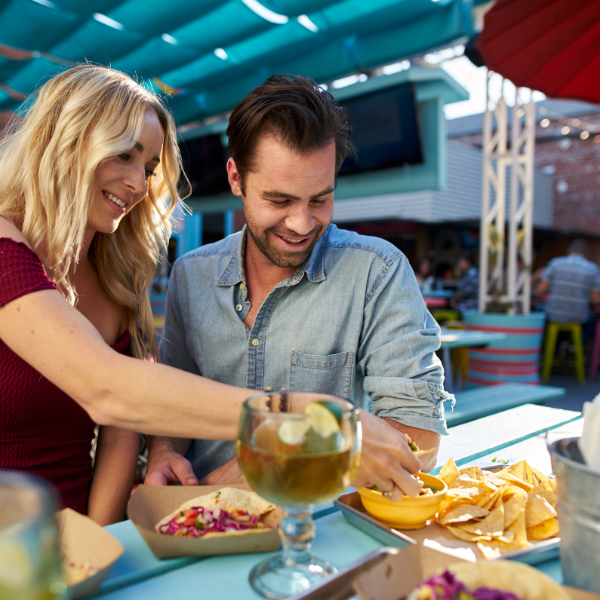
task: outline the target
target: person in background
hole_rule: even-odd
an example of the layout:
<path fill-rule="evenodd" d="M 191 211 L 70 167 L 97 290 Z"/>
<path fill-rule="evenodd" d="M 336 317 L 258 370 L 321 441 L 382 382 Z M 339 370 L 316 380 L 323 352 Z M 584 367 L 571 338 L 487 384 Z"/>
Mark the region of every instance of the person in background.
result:
<path fill-rule="evenodd" d="M 418 261 L 415 275 L 422 293 L 425 294 L 430 292 L 434 289 L 435 279 L 431 272 L 431 264 L 429 258 L 422 258 Z"/>
<path fill-rule="evenodd" d="M 468 310 L 477 310 L 479 298 L 479 272 L 475 265 L 475 256 L 473 252 L 464 252 L 457 263 L 461 274 L 457 287 L 456 292 L 450 300 L 451 307 L 461 312 Z"/>
<path fill-rule="evenodd" d="M 443 402 L 452 398 L 443 390 L 443 369 L 434 352 L 440 347 L 440 329 L 428 312 L 406 257 L 387 241 L 341 230 L 331 223 L 337 172 L 350 149 L 350 127 L 346 112 L 331 95 L 307 77 L 274 74 L 237 104 L 230 117 L 228 175 L 233 194 L 242 198 L 246 224 L 243 231 L 184 255 L 175 263 L 169 284 L 161 349 L 163 362 L 233 385 L 335 394 L 359 406 L 372 407 L 378 421 L 396 435 L 407 433 L 422 449 L 437 449 L 445 428 Z M 190 450 L 193 466 L 184 458 L 191 440 L 155 438 L 151 440 L 146 483 L 161 484 L 172 482 L 173 464 L 186 469 L 181 482 L 203 479 L 206 484 L 238 482 L 240 477 L 233 443 L 196 438 Z M 380 489 L 398 499 L 406 481 L 399 477 Z M 425 470 L 435 467 L 435 450 L 422 462 Z"/>
<path fill-rule="evenodd" d="M 547 266 L 537 289 L 538 294 L 549 293 L 546 310 L 549 322 L 564 323 L 582 323 L 582 333 L 584 343 L 593 336 L 595 328 L 595 316 L 591 306 L 600 304 L 600 270 L 597 265 L 586 259 L 589 250 L 587 242 L 582 239 L 576 239 L 569 245 L 566 257 L 559 257 L 551 260 Z"/>
<path fill-rule="evenodd" d="M 16 469 L 43 476 L 56 486 L 65 506 L 90 515 L 102 525 L 121 520 L 131 491 L 140 439 L 133 431 L 189 438 L 236 440 L 242 403 L 253 393 L 153 362 L 157 349 L 148 291 L 159 255 L 170 236 L 171 213 L 179 202 L 178 184 L 181 168 L 174 121 L 157 96 L 120 71 L 86 64 L 62 72 L 41 87 L 25 114 L 10 125 L 0 144 L 0 468 Z M 419 486 L 410 475 L 421 468 L 402 435 L 363 411 L 363 454 L 356 481 L 357 485 L 373 484 L 388 490 L 394 478 L 406 482 L 406 490 L 416 495 Z M 90 452 L 96 422 L 101 427 L 93 479 Z M 222 346 L 227 344 L 218 327 L 208 335 Z"/>

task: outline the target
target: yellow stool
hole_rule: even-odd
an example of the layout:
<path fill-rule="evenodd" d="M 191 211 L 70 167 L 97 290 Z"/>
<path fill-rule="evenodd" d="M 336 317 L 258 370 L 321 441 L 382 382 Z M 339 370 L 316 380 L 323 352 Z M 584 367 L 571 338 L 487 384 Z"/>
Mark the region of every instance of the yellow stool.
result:
<path fill-rule="evenodd" d="M 585 385 L 584 358 L 582 338 L 582 329 L 581 324 L 575 323 L 560 323 L 548 322 L 546 332 L 546 337 L 544 345 L 544 353 L 542 377 L 543 381 L 548 381 L 553 364 L 558 364 L 565 361 L 558 361 L 554 359 L 555 350 L 558 333 L 562 331 L 570 332 L 575 348 L 575 361 L 567 361 L 574 366 L 577 377 L 581 385 Z"/>
<path fill-rule="evenodd" d="M 455 310 L 443 309 L 435 309 L 431 312 L 437 322 L 440 323 L 444 321 L 460 321 L 460 312 Z"/>

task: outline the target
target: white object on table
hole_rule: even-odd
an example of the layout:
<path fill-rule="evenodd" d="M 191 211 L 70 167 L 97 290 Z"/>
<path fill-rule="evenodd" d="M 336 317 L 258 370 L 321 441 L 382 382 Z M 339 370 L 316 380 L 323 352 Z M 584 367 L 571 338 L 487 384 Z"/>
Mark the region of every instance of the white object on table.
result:
<path fill-rule="evenodd" d="M 584 421 L 583 432 L 579 442 L 579 446 L 587 465 L 592 468 L 600 471 L 600 394 L 594 398 L 593 402 L 586 402 L 583 406 L 583 413 Z"/>

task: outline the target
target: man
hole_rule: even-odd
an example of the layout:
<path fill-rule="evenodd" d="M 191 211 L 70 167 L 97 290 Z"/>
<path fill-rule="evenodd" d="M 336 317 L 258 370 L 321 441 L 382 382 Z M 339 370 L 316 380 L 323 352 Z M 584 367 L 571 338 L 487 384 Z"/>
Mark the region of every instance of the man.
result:
<path fill-rule="evenodd" d="M 345 110 L 308 77 L 272 76 L 238 104 L 230 116 L 228 176 L 233 194 L 242 197 L 246 226 L 242 232 L 198 249 L 178 259 L 171 273 L 160 357 L 166 363 L 218 381 L 259 390 L 269 388 L 334 394 L 362 407 L 369 398 L 375 413 L 392 427 L 363 414 L 363 427 L 381 426 L 381 446 L 374 435 L 363 436 L 363 461 L 366 471 L 372 459 L 394 462 L 387 492 L 395 498 L 413 489 L 411 458 L 405 454 L 405 432 L 422 448 L 438 448 L 440 435 L 446 433 L 442 402 L 450 397 L 442 389 L 443 371 L 434 351 L 440 347 L 439 329 L 426 309 L 410 265 L 402 253 L 385 241 L 339 230 L 331 223 L 337 171 L 351 148 L 350 129 Z M 192 451 L 193 475 L 189 463 L 182 458 L 190 441 L 152 439 L 147 483 L 162 484 L 179 481 L 193 485 L 199 477 L 206 483 L 234 482 L 240 476 L 232 443 L 195 440 Z M 425 468 L 433 468 L 437 451 L 428 456 Z M 359 471 L 363 480 L 376 478 Z M 384 468 L 378 464 L 369 473 Z"/>
<path fill-rule="evenodd" d="M 471 252 L 464 252 L 459 259 L 458 265 L 461 273 L 456 292 L 450 300 L 450 306 L 462 312 L 468 310 L 478 310 L 479 284 L 479 274 L 475 264 L 474 254 Z"/>
<path fill-rule="evenodd" d="M 600 304 L 600 270 L 596 265 L 585 258 L 588 252 L 588 246 L 584 239 L 576 239 L 569 245 L 566 257 L 555 258 L 548 264 L 538 288 L 538 293 L 543 294 L 549 291 L 549 296 L 546 308 L 549 321 L 559 323 L 582 323 L 583 335 L 584 342 L 592 336 L 595 328 L 595 318 L 590 305 Z"/>

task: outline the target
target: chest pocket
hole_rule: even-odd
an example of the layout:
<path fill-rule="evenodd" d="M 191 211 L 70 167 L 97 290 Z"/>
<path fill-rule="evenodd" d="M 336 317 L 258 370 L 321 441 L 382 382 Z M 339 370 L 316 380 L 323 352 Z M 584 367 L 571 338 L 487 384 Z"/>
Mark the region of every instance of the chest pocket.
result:
<path fill-rule="evenodd" d="M 323 356 L 321 355 L 304 354 L 293 351 L 292 356 L 290 383 L 290 391 L 297 391 L 330 394 L 350 401 L 354 364 L 354 352 L 349 352 Z"/>

